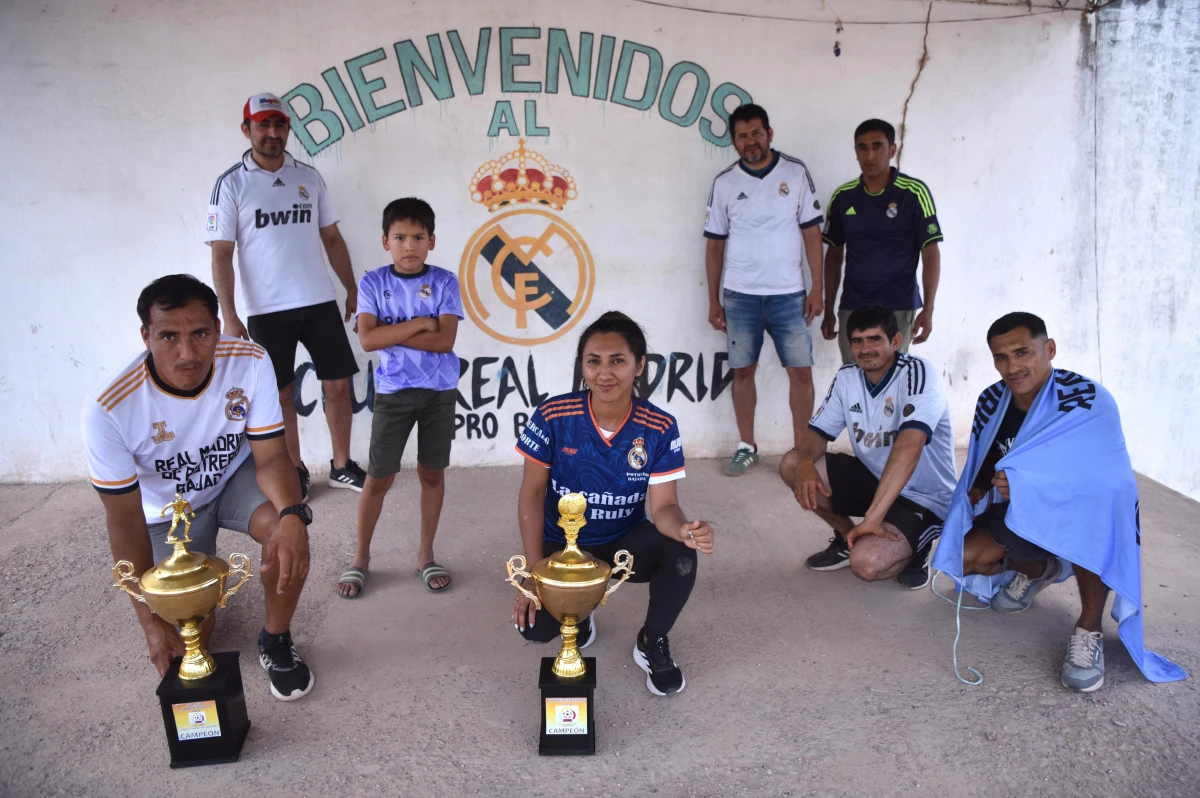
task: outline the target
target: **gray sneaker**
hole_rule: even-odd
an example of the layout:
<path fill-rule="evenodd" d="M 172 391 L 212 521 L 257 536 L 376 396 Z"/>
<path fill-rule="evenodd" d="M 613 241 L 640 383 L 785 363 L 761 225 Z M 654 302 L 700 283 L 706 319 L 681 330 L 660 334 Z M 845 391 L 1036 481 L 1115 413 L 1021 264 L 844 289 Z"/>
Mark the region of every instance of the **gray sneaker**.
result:
<path fill-rule="evenodd" d="M 1097 690 L 1103 685 L 1104 675 L 1103 637 L 1101 632 L 1089 632 L 1077 626 L 1070 640 L 1067 654 L 1062 664 L 1062 683 L 1065 687 L 1085 693 Z"/>
<path fill-rule="evenodd" d="M 992 599 L 991 607 L 994 611 L 1004 614 L 1020 613 L 1028 609 L 1037 593 L 1054 582 L 1061 573 L 1062 567 L 1061 561 L 1056 557 L 1051 557 L 1046 562 L 1043 575 L 1034 580 L 1018 572 L 1009 583 L 1002 588 Z"/>
<path fill-rule="evenodd" d="M 755 451 L 745 448 L 739 448 L 724 468 L 724 474 L 730 476 L 741 476 L 751 466 L 758 462 L 759 456 Z"/>

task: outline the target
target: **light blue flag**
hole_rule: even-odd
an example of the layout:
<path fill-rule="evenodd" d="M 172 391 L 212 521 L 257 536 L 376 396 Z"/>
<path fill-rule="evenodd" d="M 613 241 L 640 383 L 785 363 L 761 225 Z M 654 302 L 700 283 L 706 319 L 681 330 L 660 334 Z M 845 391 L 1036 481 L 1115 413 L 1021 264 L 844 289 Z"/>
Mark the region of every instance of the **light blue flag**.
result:
<path fill-rule="evenodd" d="M 1009 452 L 997 462 L 996 469 L 1006 472 L 1011 499 L 1005 523 L 1016 534 L 1064 560 L 1063 580 L 1071 576 L 1070 562 L 1098 575 L 1115 594 L 1111 613 L 1124 646 L 1147 679 L 1157 682 L 1176 681 L 1188 676 L 1182 668 L 1158 654 L 1144 649 L 1141 601 L 1140 528 L 1137 485 L 1127 452 L 1116 401 L 1102 385 L 1072 372 L 1056 369 L 1038 394 Z M 933 567 L 961 580 L 967 591 L 988 602 L 1013 576 L 1012 570 L 993 576 L 971 575 L 962 580 L 963 540 L 972 527 L 975 512 L 967 495 L 993 442 L 1013 395 L 1002 381 L 986 389 L 978 398 L 966 465 L 956 487 Z"/>

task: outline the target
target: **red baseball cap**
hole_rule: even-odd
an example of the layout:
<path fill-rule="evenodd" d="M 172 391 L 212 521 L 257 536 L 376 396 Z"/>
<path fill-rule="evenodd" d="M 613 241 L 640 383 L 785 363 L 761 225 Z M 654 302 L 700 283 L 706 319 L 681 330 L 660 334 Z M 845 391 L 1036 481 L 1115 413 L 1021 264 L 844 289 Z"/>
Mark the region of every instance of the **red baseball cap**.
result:
<path fill-rule="evenodd" d="M 252 95 L 245 104 L 243 114 L 243 121 L 249 120 L 260 122 L 273 115 L 278 115 L 290 121 L 290 116 L 286 106 L 276 95 L 268 93 Z"/>

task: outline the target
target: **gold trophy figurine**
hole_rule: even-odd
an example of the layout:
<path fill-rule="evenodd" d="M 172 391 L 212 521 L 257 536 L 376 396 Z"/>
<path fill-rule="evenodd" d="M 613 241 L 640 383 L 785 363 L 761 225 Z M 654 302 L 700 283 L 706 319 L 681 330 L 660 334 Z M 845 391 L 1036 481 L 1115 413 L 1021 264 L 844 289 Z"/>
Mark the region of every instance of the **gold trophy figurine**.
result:
<path fill-rule="evenodd" d="M 613 567 L 578 548 L 576 542 L 580 528 L 586 524 L 585 515 L 588 504 L 582 493 L 572 493 L 562 497 L 558 504 L 560 517 L 557 523 L 564 531 L 567 543 L 564 549 L 541 560 L 526 572 L 526 557 L 516 554 L 507 561 L 508 582 L 533 601 L 538 610 L 544 606 L 561 625 L 562 645 L 553 663 L 552 672 L 560 678 L 578 678 L 587 672 L 576 643 L 579 622 L 590 614 L 632 575 L 633 557 L 624 549 L 616 553 Z M 517 580 L 517 576 L 534 579 L 537 589 L 536 594 L 526 589 Z M 623 572 L 617 583 L 609 586 L 610 579 L 619 572 Z"/>
<path fill-rule="evenodd" d="M 174 512 L 166 542 L 174 545 L 174 551 L 139 578 L 135 576 L 133 563 L 123 560 L 113 566 L 114 586 L 122 589 L 136 600 L 146 604 L 153 612 L 180 629 L 186 652 L 179 667 L 178 677 L 185 681 L 200 680 L 213 674 L 216 668 L 213 658 L 200 644 L 200 625 L 215 607 L 224 608 L 228 599 L 242 587 L 251 576 L 249 556 L 238 553 L 231 554 L 229 563 L 219 558 L 189 551 L 191 520 L 195 515 L 189 503 L 178 492 L 174 501 L 163 508 L 162 517 L 170 510 Z M 232 587 L 225 589 L 226 580 L 235 575 L 241 577 Z M 182 537 L 175 535 L 180 520 L 184 525 Z M 139 585 L 140 592 L 133 590 L 130 583 Z"/>

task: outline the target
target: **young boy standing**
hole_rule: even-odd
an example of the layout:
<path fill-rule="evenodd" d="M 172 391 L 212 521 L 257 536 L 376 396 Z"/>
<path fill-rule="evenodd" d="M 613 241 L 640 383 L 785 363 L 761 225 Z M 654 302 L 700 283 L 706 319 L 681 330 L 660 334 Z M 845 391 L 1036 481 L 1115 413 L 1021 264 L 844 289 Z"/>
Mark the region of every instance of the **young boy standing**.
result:
<path fill-rule="evenodd" d="M 444 469 L 448 466 L 454 427 L 455 392 L 459 374 L 458 358 L 452 350 L 463 311 L 458 280 L 450 271 L 425 263 L 429 252 L 435 248 L 435 213 L 423 199 L 407 198 L 393 201 L 382 212 L 383 248 L 391 254 L 392 263 L 364 274 L 359 287 L 357 330 L 363 350 L 379 352 L 380 361 L 375 371 L 375 395 L 367 475 L 359 503 L 356 548 L 351 567 L 338 579 L 338 593 L 345 598 L 357 598 L 365 588 L 369 574 L 370 545 L 386 494 L 399 471 L 402 454 L 413 427 L 417 426 L 417 472 L 421 487 L 421 528 L 416 571 L 430 591 L 441 592 L 451 588 L 451 574 L 434 561 L 433 544 L 444 496 Z"/>

